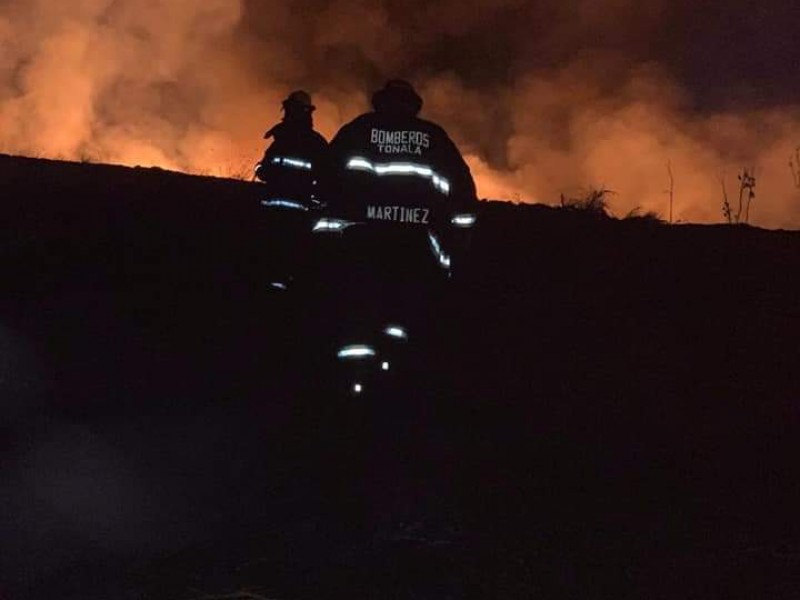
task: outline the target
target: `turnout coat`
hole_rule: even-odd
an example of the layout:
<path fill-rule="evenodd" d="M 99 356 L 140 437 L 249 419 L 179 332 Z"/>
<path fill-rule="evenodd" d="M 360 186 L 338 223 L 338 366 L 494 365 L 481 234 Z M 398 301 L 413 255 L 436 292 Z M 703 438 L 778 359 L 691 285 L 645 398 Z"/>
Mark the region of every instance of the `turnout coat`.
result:
<path fill-rule="evenodd" d="M 376 111 L 361 116 L 341 128 L 330 144 L 332 170 L 335 175 L 331 182 L 330 211 L 360 221 L 380 221 L 389 223 L 413 225 L 431 225 L 459 212 L 470 211 L 476 199 L 476 189 L 469 169 L 455 145 L 442 128 L 435 124 L 417 117 Z"/>

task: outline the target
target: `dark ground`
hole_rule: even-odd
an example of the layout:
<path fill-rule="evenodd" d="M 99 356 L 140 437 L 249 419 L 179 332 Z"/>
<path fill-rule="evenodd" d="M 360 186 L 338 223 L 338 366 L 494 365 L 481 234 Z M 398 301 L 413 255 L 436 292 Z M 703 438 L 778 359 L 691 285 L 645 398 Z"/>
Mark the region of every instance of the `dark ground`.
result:
<path fill-rule="evenodd" d="M 450 290 L 440 328 L 426 333 L 396 390 L 349 401 L 325 391 L 329 373 L 310 359 L 320 343 L 307 321 L 309 306 L 268 291 L 275 243 L 291 240 L 291 223 L 259 206 L 259 185 L 144 170 L 0 157 L 0 275 L 0 598 L 188 599 L 247 592 L 271 598 L 800 598 L 800 477 L 800 365 L 798 361 L 800 233 L 725 226 L 665 226 L 643 220 L 611 220 L 566 210 L 485 202 L 464 279 Z"/>

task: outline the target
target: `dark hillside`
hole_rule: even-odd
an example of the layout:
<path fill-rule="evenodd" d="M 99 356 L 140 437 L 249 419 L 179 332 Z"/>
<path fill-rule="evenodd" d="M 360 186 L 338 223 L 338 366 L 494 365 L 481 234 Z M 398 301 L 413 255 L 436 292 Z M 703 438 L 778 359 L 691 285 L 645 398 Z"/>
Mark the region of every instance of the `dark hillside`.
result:
<path fill-rule="evenodd" d="M 796 598 L 800 589 L 799 462 L 800 452 L 800 233 L 727 226 L 670 226 L 643 219 L 615 220 L 573 210 L 484 201 L 464 275 L 449 288 L 438 332 L 424 335 L 404 381 L 365 403 L 344 404 L 323 389 L 329 373 L 308 362 L 316 347 L 314 303 L 273 293 L 267 285 L 299 234 L 299 223 L 259 205 L 260 185 L 153 170 L 0 157 L 0 282 L 0 598 L 202 598 L 245 590 L 273 598 Z"/>
<path fill-rule="evenodd" d="M 177 262 L 188 253 L 202 253 L 193 257 L 195 263 L 215 268 L 230 258 L 224 251 L 231 247 L 243 249 L 242 240 L 256 238 L 252 228 L 258 224 L 258 185 L 207 177 L 195 177 L 161 170 L 60 162 L 7 157 L 0 160 L 0 171 L 3 175 L 3 243 L 9 252 L 30 250 L 28 257 L 40 261 L 45 275 L 57 277 L 72 277 L 71 269 L 86 272 L 105 269 L 103 275 L 146 276 Z M 180 267 L 189 267 L 192 261 L 186 261 Z"/>

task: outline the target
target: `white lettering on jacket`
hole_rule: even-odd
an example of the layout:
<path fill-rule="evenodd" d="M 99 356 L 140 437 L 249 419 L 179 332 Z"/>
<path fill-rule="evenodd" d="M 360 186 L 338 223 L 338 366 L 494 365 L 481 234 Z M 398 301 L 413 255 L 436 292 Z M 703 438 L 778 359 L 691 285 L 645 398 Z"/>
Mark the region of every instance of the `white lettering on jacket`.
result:
<path fill-rule="evenodd" d="M 419 131 L 398 130 L 392 131 L 373 128 L 370 135 L 370 142 L 377 147 L 379 153 L 384 154 L 407 154 L 422 155 L 424 150 L 430 149 L 430 134 Z"/>
<path fill-rule="evenodd" d="M 429 224 L 429 216 L 430 210 L 425 208 L 415 207 L 391 206 L 379 206 L 369 205 L 367 208 L 367 218 L 371 220 L 378 220 L 399 222 L 404 223 Z"/>

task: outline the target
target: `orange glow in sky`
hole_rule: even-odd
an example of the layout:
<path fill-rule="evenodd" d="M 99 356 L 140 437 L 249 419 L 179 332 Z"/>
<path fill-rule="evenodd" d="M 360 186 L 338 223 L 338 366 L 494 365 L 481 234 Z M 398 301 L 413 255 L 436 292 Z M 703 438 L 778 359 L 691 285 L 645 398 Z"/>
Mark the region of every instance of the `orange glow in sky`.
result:
<path fill-rule="evenodd" d="M 262 133 L 280 118 L 280 101 L 292 88 L 305 87 L 314 93 L 316 126 L 329 140 L 341 124 L 367 109 L 370 90 L 366 78 L 345 71 L 337 85 L 318 85 L 308 66 L 268 36 L 256 39 L 240 33 L 245 11 L 241 0 L 82 0 L 62 4 L 49 0 L 16 1 L 0 7 L 0 153 L 148 166 L 229 177 L 248 177 L 263 151 Z M 793 104 L 741 110 L 723 109 L 697 114 L 691 111 L 683 89 L 656 64 L 627 68 L 618 85 L 609 91 L 591 58 L 571 59 L 560 65 L 520 72 L 504 86 L 490 90 L 466 84 L 454 71 L 422 72 L 412 79 L 426 101 L 422 116 L 441 124 L 459 145 L 471 166 L 481 197 L 556 204 L 561 194 L 576 197 L 592 188 L 612 189 L 611 208 L 619 216 L 635 208 L 668 216 L 671 166 L 675 221 L 722 222 L 722 179 L 730 193 L 737 193 L 737 175 L 745 168 L 756 173 L 757 187 L 750 223 L 769 228 L 800 228 L 800 193 L 788 163 L 800 144 L 800 109 Z M 357 44 L 363 60 L 392 68 L 403 45 L 367 32 L 387 25 L 380 9 L 341 15 L 342 29 L 316 31 L 315 43 L 324 48 L 341 48 L 343 31 L 352 25 L 347 43 Z M 268 5 L 276 28 L 292 29 L 293 16 L 279 3 Z M 608 19 L 602 11 L 581 12 L 589 25 L 600 26 Z M 629 9 L 634 5 L 622 0 L 615 4 Z M 356 27 L 365 18 L 373 28 Z"/>

